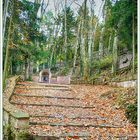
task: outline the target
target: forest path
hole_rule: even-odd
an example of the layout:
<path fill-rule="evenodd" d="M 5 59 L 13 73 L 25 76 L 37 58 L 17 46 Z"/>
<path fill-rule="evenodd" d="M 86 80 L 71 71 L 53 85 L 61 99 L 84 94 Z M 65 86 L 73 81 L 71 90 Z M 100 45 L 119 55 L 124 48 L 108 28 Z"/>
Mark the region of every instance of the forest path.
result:
<path fill-rule="evenodd" d="M 54 140 L 60 139 L 61 140 L 70 140 L 74 139 L 85 140 L 123 140 L 133 140 L 137 139 L 136 136 L 136 131 L 135 127 L 131 124 L 129 122 L 124 115 L 124 111 L 116 107 L 114 103 L 116 94 L 114 88 L 108 86 L 104 86 L 98 85 L 100 86 L 86 85 L 55 85 L 42 83 L 26 82 L 19 82 L 16 86 L 14 93 L 10 101 L 13 104 L 18 108 L 30 114 L 30 126 L 29 131 L 32 135 L 46 137 L 54 138 Z"/>

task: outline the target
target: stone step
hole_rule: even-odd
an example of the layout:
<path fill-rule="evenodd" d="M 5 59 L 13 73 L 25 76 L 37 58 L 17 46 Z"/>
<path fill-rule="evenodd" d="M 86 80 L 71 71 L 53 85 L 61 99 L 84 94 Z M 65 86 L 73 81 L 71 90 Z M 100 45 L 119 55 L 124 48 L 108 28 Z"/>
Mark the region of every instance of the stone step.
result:
<path fill-rule="evenodd" d="M 10 102 L 18 104 L 30 104 L 41 105 L 39 104 L 43 105 L 41 104 L 46 105 L 53 105 L 51 106 L 55 105 L 67 107 L 67 106 L 82 107 L 82 108 L 84 107 L 88 107 L 89 108 L 94 106 L 92 105 L 87 105 L 87 103 L 82 101 L 83 100 L 78 100 L 70 98 L 70 99 L 72 100 L 68 100 L 69 98 L 62 98 L 64 99 L 56 98 L 45 98 L 41 96 L 42 97 L 28 96 L 21 96 L 13 95 L 11 98 Z"/>
<path fill-rule="evenodd" d="M 50 96 L 42 95 L 38 95 L 24 94 L 20 94 L 14 93 L 13 95 L 17 96 L 26 97 L 32 97 L 30 98 L 34 97 L 43 98 L 47 98 L 60 99 L 74 100 L 80 100 L 80 98 L 74 97 L 68 97 L 54 96 Z"/>
<path fill-rule="evenodd" d="M 136 135 L 131 135 L 127 134 L 129 135 L 118 135 L 113 137 L 117 139 L 120 140 L 138 140 Z"/>
<path fill-rule="evenodd" d="M 76 136 L 70 136 L 72 135 L 68 136 L 63 135 L 60 139 L 60 137 L 48 136 L 34 136 L 33 138 L 36 140 L 94 140 L 89 136 L 90 137 L 86 136 L 88 137 Z M 128 136 L 124 136 L 126 135 L 122 136 L 110 136 L 110 135 L 106 137 L 102 137 L 99 135 L 98 135 L 95 140 L 137 140 L 137 136 L 134 135 L 130 136 L 132 135 Z"/>
<path fill-rule="evenodd" d="M 30 125 L 41 125 L 56 126 L 71 127 L 88 127 L 103 128 L 123 128 L 123 126 L 118 126 L 106 124 L 99 124 L 101 125 L 93 124 L 88 124 L 74 123 L 51 123 L 45 122 L 47 123 L 43 122 L 29 122 Z"/>
<path fill-rule="evenodd" d="M 103 121 L 107 121 L 108 119 L 104 117 L 101 117 L 97 115 L 91 116 L 83 116 L 85 117 L 79 116 L 72 116 L 74 115 L 68 116 L 63 116 L 62 118 L 62 116 L 58 114 L 59 115 L 30 115 L 31 120 L 38 119 L 36 120 L 41 120 L 42 121 L 47 118 L 47 119 L 51 119 L 49 118 L 54 119 L 58 119 L 63 120 L 65 118 L 66 119 L 70 119 L 72 121 L 76 120 L 80 120 L 83 121 L 81 120 L 86 121 L 84 120 L 93 121 L 91 120 L 96 121 L 98 120 Z"/>
<path fill-rule="evenodd" d="M 77 94 L 78 96 L 78 94 L 72 91 L 64 90 L 65 91 L 59 90 L 55 90 L 51 89 L 45 90 L 33 90 L 21 89 L 17 88 L 14 90 L 14 94 L 21 94 L 19 95 L 24 94 L 35 96 L 37 95 L 38 97 L 38 95 L 41 96 L 55 96 L 59 97 L 72 98 L 77 98 Z M 80 97 L 78 97 L 78 98 L 82 98 Z"/>
<path fill-rule="evenodd" d="M 119 118 L 118 114 L 114 112 L 114 117 L 113 117 L 107 114 L 109 113 L 103 114 L 102 115 L 98 109 L 93 109 L 95 110 L 89 109 L 75 108 L 64 108 L 60 107 L 44 106 L 35 106 L 29 105 L 31 106 L 25 105 L 14 105 L 21 110 L 25 111 L 25 112 L 29 113 L 30 117 L 40 117 L 39 120 L 42 116 L 42 118 L 48 117 L 49 118 L 54 118 L 63 120 L 68 118 L 69 119 L 91 119 L 91 123 L 93 118 L 94 121 L 95 119 L 97 123 L 106 123 L 116 125 L 124 125 L 124 127 L 127 123 L 127 119 L 125 117 L 123 122 L 120 120 L 123 118 Z M 116 120 L 117 118 L 117 122 Z"/>
<path fill-rule="evenodd" d="M 70 138 L 73 140 L 74 138 L 77 139 L 83 138 L 83 140 L 84 140 L 84 137 L 87 140 L 133 140 L 137 139 L 137 137 L 134 133 L 134 135 L 128 133 L 124 135 L 123 133 L 123 129 L 125 128 L 114 128 L 94 127 L 84 127 L 68 126 L 66 127 L 62 126 L 58 126 L 40 125 L 30 125 L 30 129 L 29 130 L 31 134 L 44 137 L 56 137 L 60 140 L 64 140 L 62 139 L 59 138 Z M 63 139 L 65 140 L 67 139 Z"/>
<path fill-rule="evenodd" d="M 37 87 L 32 86 L 28 86 L 24 87 L 25 86 L 20 86 L 16 85 L 15 88 L 29 90 L 50 90 L 48 89 L 54 90 L 67 91 L 71 91 L 71 89 L 67 87 L 54 87 L 56 88 L 52 87 L 43 87 L 37 86 L 39 87 L 35 86 Z"/>
<path fill-rule="evenodd" d="M 107 120 L 103 119 L 96 118 L 88 119 L 80 119 L 76 118 L 78 119 L 74 118 L 76 119 L 68 118 L 53 118 L 47 117 L 49 118 L 45 117 L 30 117 L 30 124 L 33 125 L 42 125 L 57 126 L 62 126 L 66 127 L 70 126 L 81 127 L 98 127 L 113 128 L 120 128 L 124 126 L 116 124 L 114 123 L 116 122 L 112 123 L 111 123 L 106 119 Z"/>
<path fill-rule="evenodd" d="M 18 82 L 17 85 L 26 86 L 39 86 L 52 87 L 69 87 L 69 85 L 68 85 L 62 84 L 64 85 L 60 84 L 53 84 L 43 83 L 29 82 L 24 83 L 26 82 Z"/>
<path fill-rule="evenodd" d="M 33 139 L 36 140 L 91 140 L 87 137 L 79 137 L 75 136 L 71 137 L 64 137 L 66 136 L 59 138 L 61 137 L 47 136 L 42 136 L 44 137 L 40 136 L 34 136 Z"/>
<path fill-rule="evenodd" d="M 57 84 L 45 84 L 39 83 L 37 84 L 16 84 L 17 87 L 21 87 L 25 88 L 32 87 L 45 88 L 50 88 L 48 87 L 53 88 L 66 88 L 66 89 L 71 87 L 67 85 Z"/>
<path fill-rule="evenodd" d="M 38 104 L 40 103 L 25 103 L 23 102 L 22 104 L 22 101 L 10 101 L 11 104 L 23 105 L 32 106 L 42 106 L 51 107 L 55 107 L 68 108 L 73 108 L 73 109 L 77 108 L 88 109 L 92 109 L 96 107 L 92 106 L 87 106 L 73 105 L 69 105 L 65 106 L 67 105 L 55 104 L 49 104 L 45 103 L 47 104 L 43 103 Z"/>
<path fill-rule="evenodd" d="M 27 105 L 21 105 L 15 104 L 16 107 L 28 113 L 30 114 L 28 115 L 41 115 L 39 116 L 50 115 L 55 116 L 59 115 L 63 117 L 73 116 L 74 117 L 80 116 L 82 117 L 89 116 L 98 115 L 98 112 L 96 112 L 91 109 L 85 108 L 86 109 L 80 108 L 71 108 L 73 107 L 65 108 L 61 107 L 49 106 L 41 106 L 29 105 L 25 104 Z"/>
<path fill-rule="evenodd" d="M 87 131 L 85 127 L 83 131 L 82 129 L 84 128 L 79 129 L 79 127 L 71 127 L 55 126 L 51 126 L 43 125 L 45 126 L 41 125 L 42 126 L 38 125 L 30 125 L 30 126 L 29 130 L 32 135 L 34 135 L 44 137 L 51 137 L 49 138 L 54 137 L 59 139 L 62 138 L 68 138 L 68 137 L 73 139 L 74 138 L 78 138 L 76 139 L 83 138 L 87 138 L 85 139 L 89 140 L 89 136 L 90 136 L 88 131 Z"/>
<path fill-rule="evenodd" d="M 50 85 L 42 83 L 37 84 L 33 83 L 22 83 L 22 82 L 17 85 L 13 95 L 11 99 L 11 103 L 16 107 L 25 112 L 29 114 L 30 117 L 29 122 L 30 127 L 29 130 L 33 136 L 42 138 L 41 140 L 51 138 L 54 140 L 65 140 L 69 139 L 74 140 L 74 139 L 85 140 L 108 140 L 106 139 L 113 140 L 113 139 L 120 140 L 125 140 L 127 139 L 134 140 L 138 137 L 135 136 L 136 132 L 135 130 L 131 129 L 128 130 L 129 127 L 127 119 L 119 114 L 123 114 L 123 112 L 115 109 L 111 106 L 110 100 L 107 100 L 104 105 L 102 103 L 103 99 L 99 98 L 100 92 L 99 94 L 95 93 L 95 98 L 92 98 L 92 103 L 86 100 L 82 100 L 82 94 L 86 95 L 86 91 L 78 92 L 74 91 L 72 87 L 63 85 Z"/>
<path fill-rule="evenodd" d="M 51 96 L 55 97 L 70 98 L 79 98 L 81 97 L 77 97 L 77 95 L 72 92 L 68 91 L 63 91 L 62 93 L 62 91 L 48 90 L 43 91 L 39 90 L 41 91 L 35 90 L 34 91 L 28 90 L 23 90 L 15 89 L 14 94 L 22 95 L 26 95 L 29 96 L 27 95 L 36 96 Z"/>

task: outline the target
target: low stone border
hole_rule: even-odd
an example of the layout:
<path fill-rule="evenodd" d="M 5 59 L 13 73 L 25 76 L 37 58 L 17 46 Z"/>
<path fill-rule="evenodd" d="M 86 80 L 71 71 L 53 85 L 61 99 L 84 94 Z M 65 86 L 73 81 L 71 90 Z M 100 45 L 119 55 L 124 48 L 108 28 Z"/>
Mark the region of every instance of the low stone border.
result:
<path fill-rule="evenodd" d="M 137 81 L 135 80 L 131 81 L 127 81 L 121 82 L 113 82 L 108 84 L 111 86 L 122 87 L 127 88 L 132 87 L 136 87 L 137 83 Z"/>
<path fill-rule="evenodd" d="M 17 82 L 21 80 L 23 78 L 20 76 L 15 76 L 11 78 L 9 78 L 7 83 L 6 88 L 3 94 L 3 121 L 4 131 L 3 129 L 4 136 L 4 140 L 8 140 L 8 132 L 7 128 L 11 127 L 10 128 L 10 132 L 11 131 L 15 140 L 19 140 L 19 136 L 21 132 L 22 133 L 28 131 L 29 125 L 29 115 L 27 113 L 23 112 L 22 111 L 18 109 L 13 105 L 9 102 L 11 97 L 14 92 L 14 88 L 15 88 Z"/>

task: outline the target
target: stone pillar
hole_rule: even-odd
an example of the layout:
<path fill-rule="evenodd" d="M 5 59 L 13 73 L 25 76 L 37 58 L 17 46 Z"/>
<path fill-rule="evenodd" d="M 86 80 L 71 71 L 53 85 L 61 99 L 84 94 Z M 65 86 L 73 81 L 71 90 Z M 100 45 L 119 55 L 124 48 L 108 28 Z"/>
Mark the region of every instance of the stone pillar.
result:
<path fill-rule="evenodd" d="M 49 72 L 49 84 L 51 81 L 51 72 Z"/>
<path fill-rule="evenodd" d="M 39 74 L 39 82 L 42 82 L 42 70 Z"/>

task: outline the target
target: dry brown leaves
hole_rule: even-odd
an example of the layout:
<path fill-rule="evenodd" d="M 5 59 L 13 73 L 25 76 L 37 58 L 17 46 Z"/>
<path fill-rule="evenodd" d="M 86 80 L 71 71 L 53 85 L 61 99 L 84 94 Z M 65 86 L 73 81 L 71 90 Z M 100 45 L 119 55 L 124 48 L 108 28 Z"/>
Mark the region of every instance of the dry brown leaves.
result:
<path fill-rule="evenodd" d="M 129 122 L 126 118 L 124 114 L 124 110 L 117 108 L 114 104 L 117 94 L 117 90 L 111 87 L 107 86 L 97 85 L 99 86 L 87 85 L 71 85 L 70 87 L 72 91 L 57 90 L 43 89 L 38 89 L 39 85 L 29 82 L 20 82 L 25 88 L 21 89 L 17 87 L 18 88 L 14 90 L 16 94 L 38 95 L 43 96 L 41 97 L 30 97 L 18 96 L 14 95 L 11 100 L 12 102 L 19 103 L 23 103 L 28 105 L 17 105 L 15 106 L 19 108 L 33 116 L 35 116 L 30 118 L 30 122 L 38 123 L 37 125 L 30 125 L 30 133 L 40 135 L 45 135 L 61 136 L 65 134 L 70 135 L 74 135 L 66 138 L 67 140 L 76 139 L 80 139 L 79 134 L 80 136 L 82 132 L 89 135 L 88 139 L 94 140 L 99 139 L 105 140 L 111 137 L 122 136 L 136 135 L 136 131 L 135 127 L 131 124 Z M 48 95 L 51 96 L 80 98 L 80 100 L 56 99 L 43 97 Z M 65 106 L 71 106 L 95 106 L 89 109 L 77 108 L 72 107 L 68 108 Z M 41 104 L 58 105 L 62 105 L 65 107 L 49 106 L 41 106 L 29 105 L 30 104 Z M 91 124 L 101 126 L 99 125 L 104 125 L 105 127 L 83 127 Z M 68 126 L 71 124 L 79 124 L 84 126 L 82 127 L 72 126 Z M 106 127 L 107 125 L 114 126 L 121 126 L 117 128 Z M 30 89 L 29 84 L 33 84 L 31 85 L 37 88 L 34 89 Z M 57 126 L 57 124 L 64 124 L 64 126 Z M 56 124 L 56 126 L 52 126 L 48 124 Z M 42 123 L 40 126 L 39 123 Z"/>

